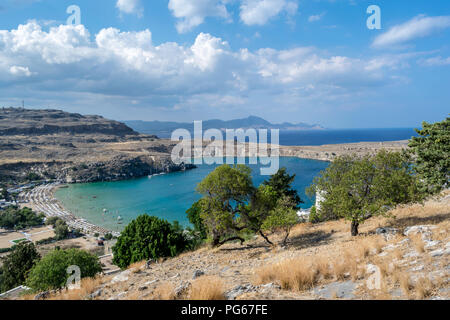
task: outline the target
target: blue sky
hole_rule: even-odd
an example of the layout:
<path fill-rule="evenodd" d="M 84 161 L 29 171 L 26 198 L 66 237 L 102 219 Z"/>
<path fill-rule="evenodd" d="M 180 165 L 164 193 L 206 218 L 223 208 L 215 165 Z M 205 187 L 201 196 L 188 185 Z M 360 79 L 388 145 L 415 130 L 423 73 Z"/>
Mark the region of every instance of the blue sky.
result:
<path fill-rule="evenodd" d="M 26 106 L 36 108 L 60 108 L 68 111 L 101 115 L 120 120 L 133 119 L 187 121 L 215 118 L 229 119 L 251 115 L 261 116 L 272 122 L 309 122 L 335 128 L 388 127 L 418 127 L 423 120 L 432 122 L 444 119 L 450 111 L 450 4 L 449 0 L 417 1 L 313 0 L 162 0 L 154 1 L 132 0 L 3 0 L 0 4 L 0 106 L 18 106 L 24 99 Z M 381 30 L 368 30 L 366 21 L 370 15 L 365 12 L 370 4 L 381 8 Z M 81 11 L 81 26 L 67 25 L 67 7 L 77 5 Z"/>

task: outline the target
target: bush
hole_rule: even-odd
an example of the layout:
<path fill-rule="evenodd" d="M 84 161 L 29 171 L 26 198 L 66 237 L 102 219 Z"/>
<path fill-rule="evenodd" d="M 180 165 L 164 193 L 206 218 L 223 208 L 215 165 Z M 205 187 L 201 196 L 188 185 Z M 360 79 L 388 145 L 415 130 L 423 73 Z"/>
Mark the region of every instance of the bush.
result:
<path fill-rule="evenodd" d="M 35 291 L 43 291 L 62 288 L 66 286 L 67 280 L 70 275 L 66 272 L 68 267 L 74 265 L 79 267 L 81 272 L 81 278 L 92 277 L 101 272 L 102 270 L 101 264 L 96 256 L 89 253 L 89 252 L 78 249 L 73 249 L 63 250 L 55 249 L 41 260 L 32 268 L 26 281 L 26 285 L 33 289 Z"/>
<path fill-rule="evenodd" d="M 181 231 L 165 220 L 146 215 L 141 215 L 128 224 L 118 239 L 116 244 L 112 249 L 114 254 L 113 263 L 123 269 L 133 263 L 151 259 L 156 259 L 162 257 L 172 257 L 176 255 L 187 248 L 189 244 Z"/>
<path fill-rule="evenodd" d="M 422 130 L 416 130 L 420 137 L 414 137 L 410 140 L 409 145 L 416 158 L 415 165 L 415 169 L 418 174 L 421 181 L 422 181 L 421 188 L 424 191 L 431 194 L 439 192 L 450 185 L 449 181 L 450 177 L 450 118 L 446 118 L 444 121 L 432 124 L 424 122 Z"/>
<path fill-rule="evenodd" d="M 312 206 L 310 210 L 309 221 L 312 223 L 318 223 L 322 221 L 321 215 L 318 212 L 315 206 Z"/>
<path fill-rule="evenodd" d="M 195 235 L 199 240 L 203 240 L 207 238 L 207 229 L 201 217 L 201 200 L 199 200 L 192 205 L 191 208 L 186 211 L 187 216 L 190 223 L 194 226 L 194 230 L 193 230 Z"/>
<path fill-rule="evenodd" d="M 106 233 L 104 237 L 106 241 L 107 239 L 108 241 L 113 239 L 113 235 L 111 233 L 107 233 L 107 235 Z"/>
<path fill-rule="evenodd" d="M 0 287 L 0 292 L 4 292 L 14 288 L 25 283 L 25 280 L 28 273 L 40 258 L 40 255 L 37 251 L 34 244 L 30 242 L 23 242 L 16 245 L 10 254 L 5 259 L 0 271 L 1 276 Z"/>

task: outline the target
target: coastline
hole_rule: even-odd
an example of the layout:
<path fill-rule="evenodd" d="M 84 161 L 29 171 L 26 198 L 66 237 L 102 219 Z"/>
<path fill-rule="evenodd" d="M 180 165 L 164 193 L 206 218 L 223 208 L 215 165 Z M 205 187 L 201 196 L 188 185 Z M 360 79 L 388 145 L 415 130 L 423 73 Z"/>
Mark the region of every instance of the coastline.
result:
<path fill-rule="evenodd" d="M 64 220 L 68 225 L 70 227 L 74 229 L 78 229 L 85 233 L 90 234 L 98 233 L 103 235 L 110 233 L 114 236 L 119 236 L 120 233 L 106 229 L 106 228 L 96 225 L 86 220 L 75 215 L 63 207 L 62 203 L 53 195 L 57 189 L 62 187 L 67 184 L 56 182 L 57 183 L 44 184 L 37 186 L 30 190 L 20 193 L 19 196 L 21 207 L 29 207 L 35 211 L 44 213 L 46 217 L 58 217 Z"/>
<path fill-rule="evenodd" d="M 43 212 L 48 217 L 57 216 L 63 219 L 72 228 L 81 230 L 86 233 L 91 234 L 97 233 L 102 234 L 110 233 L 116 236 L 120 236 L 119 232 L 112 231 L 100 226 L 94 224 L 82 218 L 77 216 L 65 208 L 62 204 L 54 195 L 57 189 L 67 185 L 67 183 L 56 182 L 58 183 L 45 184 L 37 186 L 29 191 L 23 192 L 19 195 L 21 202 L 21 206 L 28 206 L 38 212 Z M 394 141 L 390 142 L 365 142 L 341 144 L 316 146 L 279 146 L 279 157 L 293 157 L 313 160 L 331 162 L 335 157 L 347 154 L 371 154 L 383 149 L 394 151 L 399 151 L 407 147 L 407 141 Z M 249 147 L 247 143 L 246 149 Z"/>

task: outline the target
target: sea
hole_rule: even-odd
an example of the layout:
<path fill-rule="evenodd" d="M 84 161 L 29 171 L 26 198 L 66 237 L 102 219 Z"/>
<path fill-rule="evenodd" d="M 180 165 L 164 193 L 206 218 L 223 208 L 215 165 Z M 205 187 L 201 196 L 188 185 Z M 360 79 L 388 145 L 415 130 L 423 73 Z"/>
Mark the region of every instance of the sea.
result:
<path fill-rule="evenodd" d="M 116 231 L 121 231 L 130 222 L 139 215 L 146 214 L 159 217 L 171 222 L 176 221 L 185 226 L 190 225 L 185 213 L 194 202 L 200 199 L 201 195 L 196 192 L 196 185 L 218 166 L 203 164 L 192 170 L 117 182 L 104 182 L 80 184 L 73 184 L 66 188 L 60 188 L 55 192 L 55 196 L 65 208 L 74 214 L 85 219 L 94 224 Z M 415 135 L 414 129 L 399 128 L 401 129 L 359 129 L 337 130 L 280 131 L 280 145 L 316 145 L 361 142 L 406 140 Z M 328 166 L 328 162 L 290 157 L 281 157 L 280 162 L 280 167 L 285 167 L 289 173 L 296 175 L 293 185 L 304 202 L 301 207 L 306 209 L 311 207 L 316 200 L 305 195 L 305 190 L 317 175 Z M 252 169 L 253 184 L 258 185 L 269 177 L 260 175 L 261 165 L 249 165 Z"/>

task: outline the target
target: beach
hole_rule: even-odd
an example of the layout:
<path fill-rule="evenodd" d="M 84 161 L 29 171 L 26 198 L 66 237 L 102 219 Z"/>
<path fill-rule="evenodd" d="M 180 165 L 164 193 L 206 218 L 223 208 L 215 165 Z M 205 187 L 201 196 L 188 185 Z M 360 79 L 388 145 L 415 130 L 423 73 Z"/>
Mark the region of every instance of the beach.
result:
<path fill-rule="evenodd" d="M 105 228 L 90 223 L 84 219 L 77 217 L 70 212 L 68 212 L 54 196 L 54 191 L 58 188 L 63 186 L 63 184 L 56 182 L 57 183 L 43 184 L 38 186 L 30 190 L 20 193 L 18 199 L 22 207 L 29 207 L 35 211 L 44 213 L 46 217 L 58 217 L 64 220 L 68 225 L 70 227 L 74 229 L 78 229 L 85 233 L 92 234 L 98 233 L 104 235 L 111 232 L 115 236 L 119 236 L 119 233 L 111 231 Z"/>

